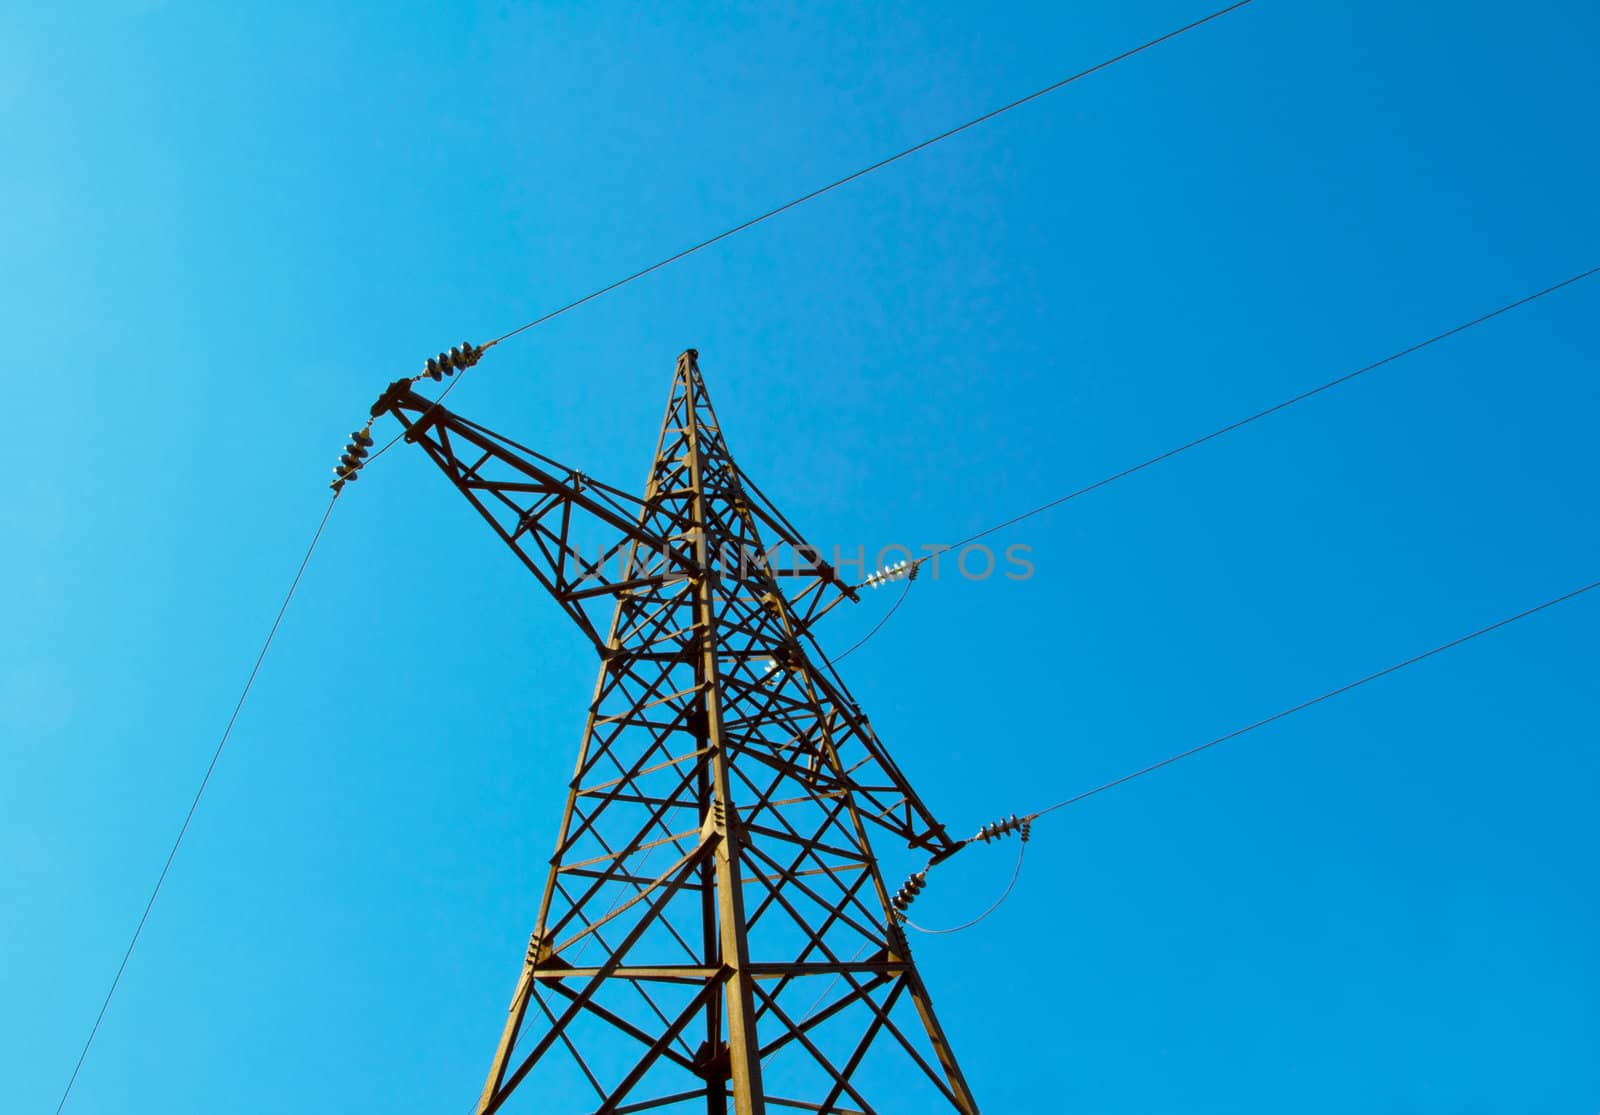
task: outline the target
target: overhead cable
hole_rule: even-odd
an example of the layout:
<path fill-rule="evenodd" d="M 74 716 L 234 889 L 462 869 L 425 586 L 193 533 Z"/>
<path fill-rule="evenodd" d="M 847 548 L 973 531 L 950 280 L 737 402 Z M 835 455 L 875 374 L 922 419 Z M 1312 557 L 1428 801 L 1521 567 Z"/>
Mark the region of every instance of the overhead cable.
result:
<path fill-rule="evenodd" d="M 327 524 L 338 495 L 334 493 L 319 521 L 241 691 L 175 838 L 105 996 L 56 1109 L 59 1115 L 65 1106 L 156 901 L 231 734 L 286 612 Z"/>
<path fill-rule="evenodd" d="M 689 246 L 544 313 L 480 346 L 478 353 L 510 339 L 784 213 L 919 152 L 1207 24 L 1248 5 L 1255 0 L 1241 0 L 1156 37 L 930 137 Z M 352 470 L 358 472 L 381 456 L 404 436 L 398 434 Z M 435 401 L 436 407 L 460 380 L 455 378 Z"/>
<path fill-rule="evenodd" d="M 1159 770 L 1348 692 L 1553 607 L 1569 601 L 1600 587 L 1600 581 L 1594 581 L 1369 674 L 1210 740 L 1097 786 L 1056 802 L 1027 815 L 1027 819 L 1033 820 Z"/>
<path fill-rule="evenodd" d="M 984 827 L 978 834 L 943 851 L 904 885 L 894 899 L 899 920 L 924 933 L 953 933 L 972 927 L 993 914 L 1013 892 L 1024 857 L 1021 849 L 1009 884 L 999 898 L 979 916 L 946 930 L 930 930 L 911 922 L 905 911 L 924 887 L 930 869 L 974 842 L 987 842 L 1019 832 L 1025 850 L 1032 823 L 1051 813 L 1167 767 L 1423 661 L 1600 588 L 1600 581 L 1594 581 L 1484 626 L 1200 744 L 1019 817 L 1014 816 Z"/>
<path fill-rule="evenodd" d="M 1241 0 L 1109 58 L 956 126 L 948 129 L 780 205 L 610 283 L 586 295 L 548 312 L 496 338 L 491 344 L 513 337 L 759 224 L 914 154 L 1193 30 L 1249 5 L 1254 0 Z"/>
<path fill-rule="evenodd" d="M 1165 461 L 1313 397 L 1340 386 L 1463 332 L 1600 273 L 1599 265 L 1575 274 L 1421 341 L 1288 398 L 1123 469 L 980 530 L 941 550 L 958 549 Z M 933 559 L 936 553 L 912 560 L 913 568 Z"/>

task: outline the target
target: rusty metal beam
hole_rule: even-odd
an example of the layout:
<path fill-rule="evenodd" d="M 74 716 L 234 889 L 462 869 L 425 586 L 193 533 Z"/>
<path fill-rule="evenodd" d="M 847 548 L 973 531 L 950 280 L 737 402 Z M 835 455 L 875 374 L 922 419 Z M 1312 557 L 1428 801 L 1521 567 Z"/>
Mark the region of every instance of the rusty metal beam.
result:
<path fill-rule="evenodd" d="M 546 1065 L 569 1062 L 593 1094 L 592 1111 L 618 1115 L 702 1100 L 709 1115 L 768 1115 L 769 1108 L 824 1112 L 978 1112 L 901 933 L 869 836 L 877 831 L 938 856 L 955 846 L 891 758 L 816 642 L 816 620 L 854 594 L 733 461 L 691 349 L 680 357 L 643 496 L 606 485 L 396 386 L 384 397 L 417 443 L 589 639 L 601 662 L 530 941 L 477 1109 L 487 1115 L 515 1102 Z M 925 1078 L 927 1095 L 912 1108 L 898 1094 L 873 1096 L 859 1071 L 870 1055 L 902 1057 L 907 1079 Z M 606 1071 L 618 1058 L 586 1047 L 596 1025 L 635 1048 L 625 1072 Z M 722 555 L 767 555 L 770 538 L 793 549 L 795 561 L 722 561 Z M 765 1063 L 786 1051 L 784 1096 L 768 1093 Z M 543 1094 L 524 1109 L 553 1111 Z"/>

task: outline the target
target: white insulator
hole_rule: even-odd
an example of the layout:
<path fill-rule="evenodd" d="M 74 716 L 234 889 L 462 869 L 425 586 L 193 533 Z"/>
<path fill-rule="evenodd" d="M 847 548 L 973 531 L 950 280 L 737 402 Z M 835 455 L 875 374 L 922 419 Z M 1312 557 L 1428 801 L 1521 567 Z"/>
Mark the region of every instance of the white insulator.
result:
<path fill-rule="evenodd" d="M 870 587 L 876 588 L 888 582 L 901 579 L 909 575 L 909 561 L 901 561 L 874 572 L 865 579 L 864 584 Z"/>

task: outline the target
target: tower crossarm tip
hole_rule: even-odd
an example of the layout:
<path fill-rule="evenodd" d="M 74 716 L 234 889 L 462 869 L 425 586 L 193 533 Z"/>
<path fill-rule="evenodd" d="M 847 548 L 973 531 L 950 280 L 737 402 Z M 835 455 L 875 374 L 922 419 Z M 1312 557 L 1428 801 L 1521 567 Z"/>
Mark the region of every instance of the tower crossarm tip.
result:
<path fill-rule="evenodd" d="M 642 525 L 644 502 L 621 489 L 603 483 L 468 420 L 416 392 L 410 379 L 393 382 L 374 405 L 374 414 L 392 413 L 404 427 L 404 440 L 419 445 L 599 649 L 607 647 L 602 616 L 622 594 L 685 580 L 699 570 L 701 563 L 691 540 L 656 534 Z"/>

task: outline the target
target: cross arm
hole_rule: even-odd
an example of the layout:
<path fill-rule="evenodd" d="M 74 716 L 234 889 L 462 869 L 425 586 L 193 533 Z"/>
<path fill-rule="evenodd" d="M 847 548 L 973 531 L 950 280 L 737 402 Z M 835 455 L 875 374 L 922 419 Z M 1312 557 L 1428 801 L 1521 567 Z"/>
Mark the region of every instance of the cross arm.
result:
<path fill-rule="evenodd" d="M 785 594 L 791 621 L 797 634 L 809 634 L 818 621 L 841 602 L 859 603 L 860 597 L 855 587 L 838 576 L 837 570 L 824 559 L 821 549 L 809 543 L 741 468 L 738 479 L 746 493 L 746 503 L 751 514 L 788 552 L 789 564 L 768 565 L 767 572 L 785 583 Z"/>
<path fill-rule="evenodd" d="M 686 578 L 698 565 L 691 539 L 661 537 L 644 527 L 644 502 L 622 490 L 599 482 L 464 418 L 414 392 L 408 379 L 391 384 L 372 409 L 374 416 L 390 412 L 403 424 L 405 441 L 419 445 L 595 645 L 604 651 L 603 617 L 621 593 Z"/>

